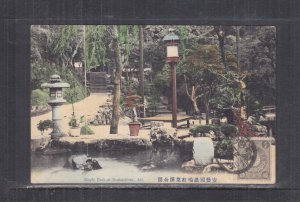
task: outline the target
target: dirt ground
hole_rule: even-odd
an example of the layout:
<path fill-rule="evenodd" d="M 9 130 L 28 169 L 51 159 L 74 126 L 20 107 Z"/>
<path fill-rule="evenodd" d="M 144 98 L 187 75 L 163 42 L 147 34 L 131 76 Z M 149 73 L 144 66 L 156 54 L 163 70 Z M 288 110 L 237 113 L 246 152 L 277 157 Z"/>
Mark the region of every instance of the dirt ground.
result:
<path fill-rule="evenodd" d="M 95 116 L 100 105 L 104 105 L 107 101 L 108 97 L 108 93 L 93 93 L 88 97 L 76 103 L 74 103 L 74 109 L 76 117 L 78 118 L 83 115 L 88 118 L 92 118 Z M 37 129 L 37 125 L 41 120 L 52 119 L 52 113 L 51 111 L 47 113 L 39 116 L 32 117 L 31 120 L 31 138 L 33 139 L 40 138 L 42 137 L 41 132 Z M 67 133 L 70 129 L 68 125 L 69 120 L 72 114 L 72 104 L 66 104 L 61 106 L 60 111 L 61 119 L 62 117 L 61 125 L 63 132 Z M 49 130 L 44 132 L 44 136 L 50 133 L 51 131 Z M 100 129 L 102 127 L 99 127 L 99 128 L 101 132 L 104 129 Z M 93 130 L 95 129 L 94 127 Z"/>
<path fill-rule="evenodd" d="M 76 117 L 78 118 L 83 115 L 89 119 L 93 119 L 100 105 L 103 105 L 107 103 L 107 99 L 109 99 L 109 93 L 93 93 L 88 97 L 74 104 L 74 109 Z M 90 127 L 96 134 L 88 136 L 80 137 L 69 137 L 75 139 L 91 139 L 114 138 L 124 138 L 129 136 L 129 128 L 126 121 L 121 119 L 119 123 L 119 135 L 113 135 L 109 134 L 109 130 L 110 126 L 109 125 L 91 126 Z M 76 136 L 80 134 L 80 127 L 71 130 L 68 124 L 70 118 L 72 113 L 72 104 L 66 104 L 61 106 L 60 110 L 60 114 L 62 119 L 61 123 L 62 131 L 68 134 L 70 132 Z M 48 135 L 52 131 L 50 130 L 45 131 L 43 135 L 41 135 L 41 132 L 37 129 L 37 125 L 41 120 L 52 119 L 52 113 L 51 111 L 47 113 L 39 116 L 31 117 L 31 139 L 37 139 L 42 138 Z M 140 138 L 149 138 L 149 129 L 141 129 L 139 135 Z M 178 129 L 178 134 L 184 134 L 188 133 L 189 128 Z M 197 126 L 200 120 L 191 120 L 191 127 L 193 122 Z M 165 123 L 166 126 L 171 126 L 170 123 Z"/>

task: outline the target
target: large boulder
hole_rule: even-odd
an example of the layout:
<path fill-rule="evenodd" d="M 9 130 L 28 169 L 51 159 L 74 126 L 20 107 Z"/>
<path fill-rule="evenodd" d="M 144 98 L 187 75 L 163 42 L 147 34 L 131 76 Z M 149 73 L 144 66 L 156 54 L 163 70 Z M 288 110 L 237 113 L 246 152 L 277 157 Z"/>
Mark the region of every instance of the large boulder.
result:
<path fill-rule="evenodd" d="M 155 144 L 173 144 L 175 139 L 177 135 L 177 130 L 171 127 L 164 126 L 163 123 L 159 122 L 153 122 L 151 123 L 150 138 L 151 142 Z"/>
<path fill-rule="evenodd" d="M 203 170 L 203 172 L 204 174 L 209 173 L 221 173 L 225 172 L 223 168 L 218 164 L 210 164 L 206 166 L 205 166 Z"/>
<path fill-rule="evenodd" d="M 86 156 L 87 155 L 82 155 L 76 156 L 78 155 L 74 155 L 69 158 L 64 167 L 68 168 L 84 170 L 88 171 L 93 170 L 102 169 L 102 168 L 96 159 L 91 158 Z"/>
<path fill-rule="evenodd" d="M 196 169 L 195 161 L 193 160 L 189 160 L 191 161 L 184 162 L 181 167 L 184 171 L 190 172 L 194 171 L 195 167 Z"/>
<path fill-rule="evenodd" d="M 253 128 L 255 131 L 256 132 L 260 135 L 265 135 L 266 136 L 268 134 L 267 127 L 263 125 L 253 125 Z"/>
<path fill-rule="evenodd" d="M 194 153 L 193 157 L 195 161 L 195 164 L 198 165 L 204 166 L 205 165 L 211 164 L 213 163 L 214 153 L 214 148 L 212 139 L 208 137 L 196 137 L 195 139 L 194 137 L 193 149 Z"/>

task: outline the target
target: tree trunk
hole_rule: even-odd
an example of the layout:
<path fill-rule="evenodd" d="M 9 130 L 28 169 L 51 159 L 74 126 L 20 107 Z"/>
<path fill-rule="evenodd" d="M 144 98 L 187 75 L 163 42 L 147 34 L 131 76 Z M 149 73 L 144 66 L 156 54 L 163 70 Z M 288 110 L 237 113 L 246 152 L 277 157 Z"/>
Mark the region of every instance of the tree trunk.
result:
<path fill-rule="evenodd" d="M 240 53 L 239 49 L 239 45 L 240 33 L 240 29 L 237 25 L 236 28 L 236 47 L 237 55 L 236 53 L 237 59 L 237 67 L 240 72 L 240 55 L 239 51 Z"/>
<path fill-rule="evenodd" d="M 187 82 L 185 85 L 186 85 L 186 91 L 187 95 L 192 102 L 193 107 L 194 111 L 197 115 L 200 115 L 200 110 L 197 105 L 197 101 L 195 89 L 195 85 L 192 86 L 191 92 L 190 94 L 187 86 Z M 199 124 L 201 124 L 201 118 L 199 118 Z M 186 81 L 186 78 L 185 79 Z"/>
<path fill-rule="evenodd" d="M 87 65 L 88 61 L 87 63 L 86 50 L 86 27 L 87 26 L 83 25 L 83 46 L 84 62 L 84 85 L 85 93 L 85 97 L 87 97 Z"/>
<path fill-rule="evenodd" d="M 246 87 L 246 85 L 243 81 L 239 81 L 240 85 L 240 96 L 241 104 L 240 108 L 241 118 L 246 119 L 247 119 L 246 105 L 245 100 L 244 92 Z M 240 36 L 240 31 L 239 27 L 236 27 L 236 43 L 237 59 L 237 66 L 239 73 L 241 73 L 240 62 L 239 44 Z"/>
<path fill-rule="evenodd" d="M 209 105 L 208 100 L 205 99 L 205 104 L 206 118 L 206 125 L 209 125 L 210 113 Z"/>
<path fill-rule="evenodd" d="M 141 102 L 143 103 L 142 112 L 143 117 L 145 117 L 144 97 L 144 53 L 143 49 L 144 45 L 144 40 L 143 25 L 140 25 L 139 28 L 139 49 L 140 53 L 139 58 L 139 86 L 140 96 L 142 97 Z"/>
<path fill-rule="evenodd" d="M 74 102 L 72 100 L 72 115 L 75 116 L 74 106 Z"/>
<path fill-rule="evenodd" d="M 117 134 L 118 132 L 118 126 L 120 115 L 120 106 L 121 86 L 120 87 L 121 80 L 122 68 L 120 49 L 118 42 L 118 33 L 117 26 L 113 24 L 112 29 L 112 45 L 114 53 L 114 57 L 116 66 L 116 69 L 114 81 L 113 103 L 112 119 L 110 127 L 110 134 Z"/>
<path fill-rule="evenodd" d="M 215 27 L 215 31 L 218 37 L 219 45 L 220 52 L 222 61 L 224 65 L 225 71 L 227 68 L 227 66 L 225 54 L 225 35 L 226 37 L 224 30 L 223 32 L 222 28 L 218 27 Z"/>
<path fill-rule="evenodd" d="M 191 92 L 190 94 L 187 86 L 187 82 L 185 85 L 186 85 L 186 91 L 187 95 L 192 102 L 193 107 L 195 112 L 199 115 L 200 111 L 197 105 L 197 101 L 196 96 L 195 88 L 194 84 L 192 87 Z"/>
<path fill-rule="evenodd" d="M 193 99 L 191 100 L 193 105 L 194 111 L 195 111 L 198 116 L 200 111 L 197 105 L 197 103 L 196 99 Z"/>

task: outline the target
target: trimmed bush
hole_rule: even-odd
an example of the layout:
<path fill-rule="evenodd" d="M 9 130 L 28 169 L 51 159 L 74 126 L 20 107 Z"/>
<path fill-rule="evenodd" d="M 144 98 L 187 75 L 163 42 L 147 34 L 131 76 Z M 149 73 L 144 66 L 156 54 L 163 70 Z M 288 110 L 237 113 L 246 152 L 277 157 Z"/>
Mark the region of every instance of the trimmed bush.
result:
<path fill-rule="evenodd" d="M 41 135 L 43 135 L 44 131 L 54 127 L 54 124 L 52 120 L 43 120 L 45 121 L 41 121 L 37 124 L 37 128 L 40 132 L 41 130 Z"/>
<path fill-rule="evenodd" d="M 78 125 L 77 120 L 75 116 L 73 114 L 68 123 L 68 124 L 71 128 L 75 128 L 79 126 L 79 123 Z"/>
<path fill-rule="evenodd" d="M 91 128 L 87 125 L 85 125 L 81 127 L 80 134 L 83 135 L 90 135 L 94 134 L 94 133 Z"/>
<path fill-rule="evenodd" d="M 237 133 L 237 127 L 236 129 L 235 125 L 229 124 L 224 124 L 226 125 L 222 125 L 220 128 L 221 131 L 226 137 L 233 136 Z"/>
<path fill-rule="evenodd" d="M 205 125 L 201 126 L 197 126 L 191 129 L 190 128 L 190 132 L 191 132 L 193 136 L 197 136 L 199 134 L 204 135 L 205 133 L 209 133 L 210 130 L 215 132 L 215 133 L 220 131 L 220 126 L 214 125 Z"/>

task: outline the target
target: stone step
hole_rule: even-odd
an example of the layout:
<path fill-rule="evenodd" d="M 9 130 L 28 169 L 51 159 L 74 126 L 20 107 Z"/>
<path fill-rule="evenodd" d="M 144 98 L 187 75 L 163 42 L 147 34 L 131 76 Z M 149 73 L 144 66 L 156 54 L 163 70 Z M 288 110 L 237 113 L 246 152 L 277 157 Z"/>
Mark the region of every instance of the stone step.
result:
<path fill-rule="evenodd" d="M 157 109 L 164 110 L 165 109 L 166 111 L 168 107 L 164 105 L 160 105 L 155 108 Z"/>
<path fill-rule="evenodd" d="M 146 111 L 154 113 L 155 112 L 158 114 L 168 114 L 173 112 L 169 110 L 162 110 L 156 109 L 158 110 L 153 109 L 149 109 Z"/>
<path fill-rule="evenodd" d="M 105 88 L 89 88 L 89 91 L 92 93 L 104 93 L 109 92 L 109 90 Z"/>
<path fill-rule="evenodd" d="M 107 86 L 88 86 L 88 88 L 93 89 L 101 89 L 106 90 L 107 88 Z"/>
<path fill-rule="evenodd" d="M 102 80 L 97 80 L 99 81 L 94 81 L 90 82 L 92 81 L 87 81 L 87 83 L 94 84 L 108 84 L 111 82 L 109 81 L 108 81 L 104 80 L 106 81 Z"/>
<path fill-rule="evenodd" d="M 87 86 L 96 86 L 94 87 L 101 86 L 108 86 L 108 84 L 104 83 L 87 83 Z"/>

